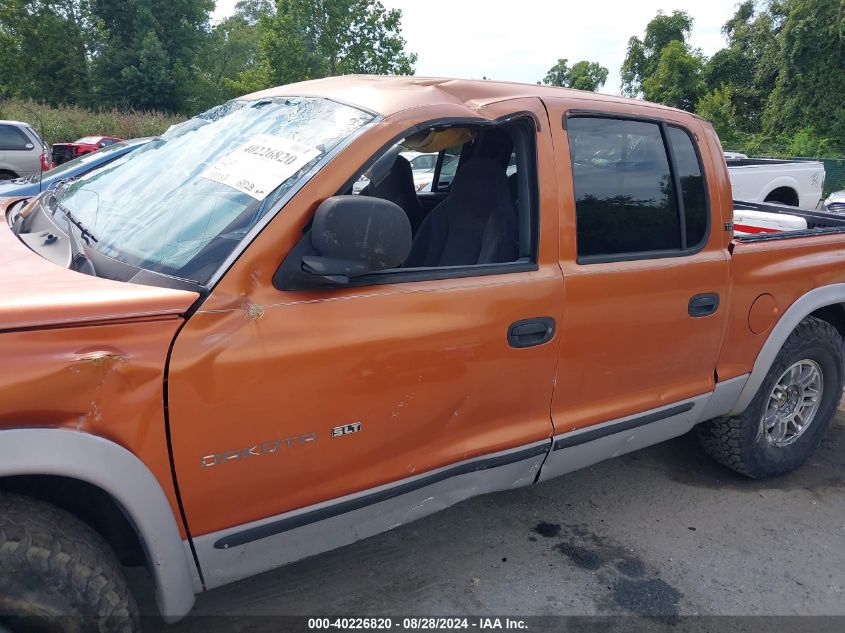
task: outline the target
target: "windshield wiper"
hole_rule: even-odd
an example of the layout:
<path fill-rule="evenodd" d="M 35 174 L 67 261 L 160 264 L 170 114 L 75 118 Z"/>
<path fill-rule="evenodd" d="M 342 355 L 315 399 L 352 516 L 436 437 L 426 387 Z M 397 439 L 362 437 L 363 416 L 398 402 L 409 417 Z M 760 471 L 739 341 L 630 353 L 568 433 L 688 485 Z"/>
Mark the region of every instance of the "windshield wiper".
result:
<path fill-rule="evenodd" d="M 89 230 L 73 215 L 71 211 L 56 201 L 55 203 L 58 209 L 63 213 L 69 224 L 67 227 L 66 234 L 69 242 L 71 253 L 71 267 L 79 272 L 92 275 L 96 275 L 94 266 L 90 259 L 85 253 L 83 248 L 73 229 L 74 226 L 79 230 L 82 237 L 90 246 L 90 241 L 97 242 L 97 240 Z"/>

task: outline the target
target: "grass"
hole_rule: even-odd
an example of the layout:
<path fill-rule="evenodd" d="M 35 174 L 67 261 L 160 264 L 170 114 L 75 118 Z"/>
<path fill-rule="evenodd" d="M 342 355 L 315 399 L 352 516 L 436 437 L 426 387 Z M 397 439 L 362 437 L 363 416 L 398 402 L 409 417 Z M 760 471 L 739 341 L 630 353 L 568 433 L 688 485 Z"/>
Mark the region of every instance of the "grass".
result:
<path fill-rule="evenodd" d="M 73 106 L 52 107 L 28 101 L 22 102 L 8 100 L 0 102 L 0 119 L 25 121 L 38 131 L 49 145 L 59 142 L 69 142 L 85 136 L 113 136 L 121 138 L 131 138 L 160 135 L 171 125 L 183 121 L 186 117 L 179 115 L 170 115 L 160 112 L 144 112 L 115 110 L 96 112 Z"/>

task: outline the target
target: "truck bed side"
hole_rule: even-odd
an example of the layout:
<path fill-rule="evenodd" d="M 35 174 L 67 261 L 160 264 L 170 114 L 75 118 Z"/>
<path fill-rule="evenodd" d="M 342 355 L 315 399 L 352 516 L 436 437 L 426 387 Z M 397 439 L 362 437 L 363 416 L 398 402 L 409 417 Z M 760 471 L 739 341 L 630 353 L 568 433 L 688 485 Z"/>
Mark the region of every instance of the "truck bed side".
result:
<path fill-rule="evenodd" d="M 735 239 L 729 248 L 731 255 L 731 303 L 726 336 L 717 365 L 718 379 L 723 380 L 750 372 L 754 363 L 776 324 L 789 308 L 812 290 L 833 284 L 845 283 L 845 234 L 836 229 L 817 228 L 815 235 L 807 232 L 797 235 L 786 233 L 747 237 Z M 825 307 L 827 320 L 832 321 L 841 331 L 845 330 L 845 311 L 839 303 Z"/>

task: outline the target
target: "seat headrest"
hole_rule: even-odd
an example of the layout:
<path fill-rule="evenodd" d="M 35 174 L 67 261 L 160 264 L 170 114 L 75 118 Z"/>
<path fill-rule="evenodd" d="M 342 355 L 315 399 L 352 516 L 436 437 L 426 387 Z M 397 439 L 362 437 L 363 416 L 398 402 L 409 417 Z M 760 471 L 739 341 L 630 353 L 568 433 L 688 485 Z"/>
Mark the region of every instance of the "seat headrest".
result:
<path fill-rule="evenodd" d="M 377 182 L 371 181 L 368 190 L 371 195 L 389 195 L 391 192 L 400 191 L 407 185 L 413 188 L 413 175 L 412 168 L 408 160 L 401 156 L 397 156 L 389 171 L 383 174 L 381 179 Z"/>
<path fill-rule="evenodd" d="M 399 155 L 402 148 L 398 145 L 391 148 L 375 161 L 366 173 L 371 183 L 378 186 L 384 179 L 388 177 L 395 164 L 395 160 Z"/>
<path fill-rule="evenodd" d="M 388 177 L 396 177 L 406 175 L 413 177 L 413 171 L 410 162 L 404 157 L 400 155 L 396 159 Z"/>
<path fill-rule="evenodd" d="M 458 168 L 450 189 L 450 198 L 460 198 L 467 195 L 477 195 L 481 192 L 487 196 L 509 199 L 507 176 L 505 167 L 490 158 L 473 158 Z"/>
<path fill-rule="evenodd" d="M 506 131 L 502 129 L 493 129 L 487 131 L 482 138 L 481 142 L 480 155 L 493 160 L 504 165 L 508 164 L 514 148 L 514 142 Z"/>

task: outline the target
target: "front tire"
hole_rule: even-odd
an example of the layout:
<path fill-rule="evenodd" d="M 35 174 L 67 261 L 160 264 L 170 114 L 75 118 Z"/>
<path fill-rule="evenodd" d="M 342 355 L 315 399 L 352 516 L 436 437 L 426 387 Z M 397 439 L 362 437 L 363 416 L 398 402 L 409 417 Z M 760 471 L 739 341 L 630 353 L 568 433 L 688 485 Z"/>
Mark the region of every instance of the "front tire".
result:
<path fill-rule="evenodd" d="M 1 493 L 0 498 L 0 631 L 5 627 L 15 633 L 92 631 L 106 633 L 133 633 L 140 630 L 137 607 L 115 554 L 99 534 L 73 515 L 47 503 L 19 495 Z"/>
<path fill-rule="evenodd" d="M 801 322 L 791 334 L 778 354 L 768 375 L 748 407 L 739 415 L 712 420 L 697 426 L 697 436 L 705 451 L 720 463 L 737 472 L 756 479 L 784 473 L 797 468 L 817 449 L 833 421 L 843 389 L 843 340 L 837 329 L 827 322 L 811 316 Z"/>

